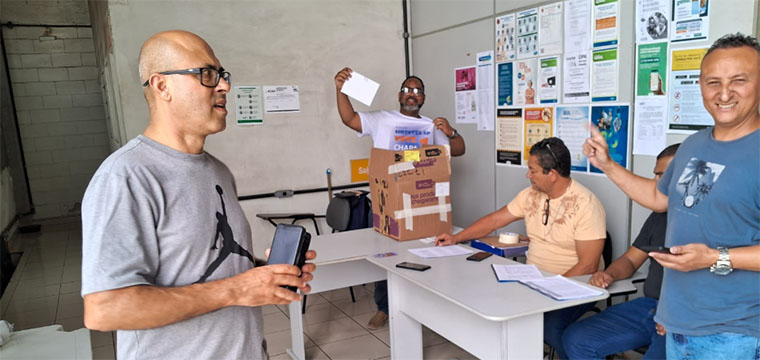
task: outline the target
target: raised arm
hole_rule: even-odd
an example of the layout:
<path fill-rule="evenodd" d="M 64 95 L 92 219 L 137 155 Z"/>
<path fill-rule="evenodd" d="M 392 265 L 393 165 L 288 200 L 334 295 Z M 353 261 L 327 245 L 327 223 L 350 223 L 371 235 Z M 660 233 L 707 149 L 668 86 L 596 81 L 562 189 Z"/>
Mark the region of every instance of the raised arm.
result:
<path fill-rule="evenodd" d="M 441 246 L 452 245 L 461 242 L 480 238 L 488 235 L 496 229 L 500 228 L 520 219 L 511 213 L 505 205 L 504 207 L 492 213 L 481 218 L 465 229 L 455 235 L 447 234 L 442 234 L 436 237 L 436 245 Z"/>
<path fill-rule="evenodd" d="M 583 146 L 583 152 L 594 166 L 602 170 L 615 185 L 619 187 L 627 196 L 641 205 L 656 212 L 663 212 L 667 210 L 668 198 L 657 189 L 657 184 L 656 180 L 641 177 L 632 173 L 618 164 L 610 158 L 607 142 L 595 126 L 591 126 L 591 137 L 587 139 Z"/>
<path fill-rule="evenodd" d="M 304 293 L 309 293 L 310 287 L 307 283 L 311 280 L 315 265 L 308 263 L 300 271 L 296 266 L 286 265 L 272 265 L 253 268 L 230 278 L 178 287 L 161 287 L 146 285 L 141 285 L 87 294 L 84 298 L 84 320 L 86 328 L 102 331 L 147 329 L 165 326 L 229 306 L 257 306 L 269 304 L 286 304 L 300 299 L 300 295 L 279 286 L 282 285 L 296 286 Z M 317 254 L 309 250 L 307 258 L 313 259 Z"/>
<path fill-rule="evenodd" d="M 453 138 L 450 137 L 455 134 L 455 129 L 451 126 L 446 118 L 442 117 L 436 117 L 433 121 L 435 128 L 443 132 L 445 136 L 449 137 L 449 142 L 451 149 L 451 156 L 462 156 L 465 152 L 465 142 L 463 136 L 457 132 L 457 136 Z"/>
<path fill-rule="evenodd" d="M 359 114 L 354 109 L 347 95 L 343 94 L 341 90 L 346 80 L 351 77 L 352 70 L 347 67 L 337 73 L 334 79 L 336 87 L 337 105 L 339 114 L 343 123 L 350 128 L 358 132 L 362 132 L 361 120 Z"/>

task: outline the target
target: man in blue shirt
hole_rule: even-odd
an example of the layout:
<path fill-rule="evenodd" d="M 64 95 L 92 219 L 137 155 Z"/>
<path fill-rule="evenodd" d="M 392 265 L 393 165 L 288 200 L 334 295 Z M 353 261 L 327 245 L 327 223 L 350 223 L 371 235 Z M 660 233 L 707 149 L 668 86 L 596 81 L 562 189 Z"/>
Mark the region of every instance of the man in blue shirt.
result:
<path fill-rule="evenodd" d="M 655 319 L 667 331 L 666 348 L 668 358 L 681 359 L 756 358 L 760 351 L 760 220 L 760 112 L 760 45 L 755 38 L 736 33 L 725 36 L 716 41 L 703 58 L 699 82 L 704 106 L 714 120 L 714 126 L 695 133 L 683 142 L 670 166 L 659 182 L 634 175 L 610 159 L 606 143 L 597 130 L 584 144 L 584 154 L 633 200 L 655 211 L 668 211 L 666 243 L 671 253 L 649 253 L 652 257 L 665 267 L 661 296 Z"/>

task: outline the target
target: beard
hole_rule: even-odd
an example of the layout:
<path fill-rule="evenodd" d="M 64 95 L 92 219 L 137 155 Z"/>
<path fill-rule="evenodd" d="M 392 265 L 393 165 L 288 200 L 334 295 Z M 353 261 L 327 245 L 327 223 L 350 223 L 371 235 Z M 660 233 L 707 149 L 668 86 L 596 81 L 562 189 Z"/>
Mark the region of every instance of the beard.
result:
<path fill-rule="evenodd" d="M 404 110 L 412 112 L 418 111 L 420 108 L 420 104 L 410 105 L 405 104 L 401 106 Z"/>

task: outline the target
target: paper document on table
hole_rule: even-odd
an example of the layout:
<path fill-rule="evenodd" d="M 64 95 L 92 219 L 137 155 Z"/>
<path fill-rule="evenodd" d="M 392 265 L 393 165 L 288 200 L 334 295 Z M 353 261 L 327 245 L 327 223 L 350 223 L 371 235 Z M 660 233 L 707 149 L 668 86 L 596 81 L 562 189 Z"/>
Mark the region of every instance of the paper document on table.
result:
<path fill-rule="evenodd" d="M 493 271 L 499 282 L 505 282 L 518 281 L 542 278 L 542 275 L 536 266 L 532 264 L 526 265 L 521 264 L 519 265 L 514 265 L 492 264 Z"/>
<path fill-rule="evenodd" d="M 558 275 L 551 277 L 544 277 L 539 279 L 523 280 L 520 282 L 540 292 L 557 300 L 571 300 L 603 295 L 603 292 L 580 284 L 574 281 L 568 279 L 560 275 Z"/>
<path fill-rule="evenodd" d="M 458 245 L 451 246 L 436 246 L 424 248 L 409 249 L 409 252 L 420 257 L 425 258 L 434 258 L 464 255 L 473 253 L 473 251 Z"/>
<path fill-rule="evenodd" d="M 370 106 L 380 85 L 376 82 L 354 71 L 349 79 L 345 81 L 341 89 L 341 92 L 359 101 L 368 106 Z"/>

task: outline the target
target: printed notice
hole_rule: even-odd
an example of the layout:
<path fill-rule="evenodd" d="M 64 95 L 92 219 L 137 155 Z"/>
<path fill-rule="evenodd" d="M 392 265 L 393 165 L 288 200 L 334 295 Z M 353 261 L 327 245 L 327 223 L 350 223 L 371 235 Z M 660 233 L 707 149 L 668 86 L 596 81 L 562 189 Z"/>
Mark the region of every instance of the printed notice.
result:
<path fill-rule="evenodd" d="M 563 2 L 557 2 L 539 8 L 539 22 L 540 26 L 539 35 L 539 55 L 543 56 L 547 55 L 558 54 L 562 52 L 563 32 Z"/>
<path fill-rule="evenodd" d="M 515 59 L 516 54 L 515 49 L 516 30 L 515 23 L 515 14 L 510 14 L 498 17 L 495 19 L 496 54 L 496 62 L 510 61 Z"/>
<path fill-rule="evenodd" d="M 552 132 L 554 117 L 552 107 L 540 107 L 536 108 L 524 108 L 524 146 L 523 159 L 528 160 L 530 148 L 536 143 L 548 137 L 552 137 Z"/>
<path fill-rule="evenodd" d="M 300 112 L 300 106 L 298 86 L 292 85 L 287 86 L 264 86 L 264 107 L 266 113 L 273 113 L 296 112 Z"/>
<path fill-rule="evenodd" d="M 598 128 L 601 134 L 605 139 L 608 145 L 610 158 L 625 168 L 628 168 L 629 119 L 629 105 L 614 105 L 594 106 L 591 107 L 591 118 L 592 124 Z M 600 173 L 604 173 L 599 169 L 590 164 L 590 172 Z"/>
<path fill-rule="evenodd" d="M 517 58 L 519 59 L 531 57 L 538 55 L 538 9 L 534 8 L 517 13 Z"/>
<path fill-rule="evenodd" d="M 668 132 L 681 133 L 690 133 L 714 124 L 714 120 L 704 107 L 699 85 L 700 69 L 700 63 L 706 52 L 706 48 L 676 50 L 671 52 L 671 63 L 669 101 Z"/>
<path fill-rule="evenodd" d="M 494 78 L 494 51 L 485 51 L 477 54 L 476 72 L 477 78 L 477 93 L 478 99 L 477 116 L 478 130 L 483 131 L 494 131 Z"/>
<path fill-rule="evenodd" d="M 634 115 L 634 129 L 633 154 L 638 155 L 646 155 L 655 156 L 666 146 L 667 106 L 667 97 L 638 97 L 636 101 Z"/>
<path fill-rule="evenodd" d="M 455 69 L 455 110 L 456 122 L 464 124 L 471 123 L 477 123 L 478 119 L 478 113 L 479 101 L 476 90 L 476 67 L 464 67 Z"/>
<path fill-rule="evenodd" d="M 513 105 L 513 62 L 507 62 L 498 64 L 497 82 L 498 86 L 498 91 L 497 106 L 509 106 Z"/>
<path fill-rule="evenodd" d="M 641 44 L 667 40 L 669 33 L 669 20 L 670 8 L 669 4 L 671 0 L 636 0 L 636 24 L 637 34 L 636 43 Z"/>
<path fill-rule="evenodd" d="M 237 125 L 246 125 L 263 124 L 263 118 L 262 91 L 262 86 L 234 86 L 235 100 L 235 114 Z"/>
<path fill-rule="evenodd" d="M 584 172 L 588 171 L 588 161 L 582 151 L 583 144 L 589 136 L 588 126 L 590 119 L 590 111 L 588 106 L 561 106 L 556 108 L 556 136 L 563 140 L 569 151 L 571 156 L 571 170 Z"/>
<path fill-rule="evenodd" d="M 638 45 L 637 68 L 636 95 L 640 96 L 655 95 L 665 95 L 666 89 L 666 84 L 664 79 L 667 72 L 667 66 L 668 42 L 655 43 Z"/>
<path fill-rule="evenodd" d="M 591 33 L 590 35 L 591 20 L 590 16 L 591 0 L 566 0 L 565 5 L 564 39 L 565 45 L 565 49 L 574 51 L 589 50 L 591 47 Z"/>
<path fill-rule="evenodd" d="M 522 133 L 522 122 L 523 124 L 522 114 L 523 110 L 520 108 L 514 108 L 510 109 L 497 109 L 496 138 L 496 155 L 497 165 L 513 165 L 517 166 L 521 165 Z"/>
<path fill-rule="evenodd" d="M 538 77 L 539 81 L 539 95 L 540 103 L 557 103 L 559 98 L 559 86 L 560 80 L 559 59 L 556 55 L 551 57 L 543 58 L 539 59 L 539 73 Z"/>
<path fill-rule="evenodd" d="M 594 36 L 593 44 L 594 48 L 610 46 L 618 44 L 618 25 L 619 7 L 618 0 L 594 0 L 594 4 L 593 9 L 594 17 L 593 38 Z"/>
<path fill-rule="evenodd" d="M 672 7 L 673 5 L 673 25 L 671 31 L 671 41 L 675 42 L 706 39 L 709 33 L 709 6 L 710 0 L 673 0 Z"/>
<path fill-rule="evenodd" d="M 617 47 L 612 49 L 594 50 L 592 57 L 592 101 L 616 101 L 618 88 L 618 62 L 617 57 L 618 51 Z"/>
<path fill-rule="evenodd" d="M 565 53 L 564 58 L 563 94 L 564 103 L 586 103 L 590 101 L 590 67 L 591 51 L 584 51 L 575 53 Z"/>
<path fill-rule="evenodd" d="M 520 60 L 515 61 L 516 69 L 514 69 L 515 77 L 514 83 L 515 87 L 516 105 L 531 105 L 536 103 L 536 92 L 535 88 L 536 74 L 536 58 L 532 58 L 528 59 Z"/>

